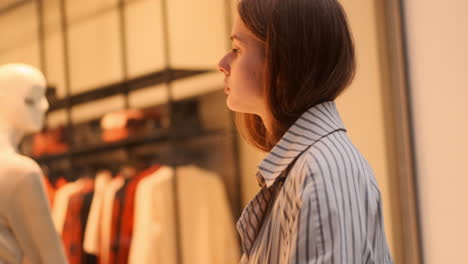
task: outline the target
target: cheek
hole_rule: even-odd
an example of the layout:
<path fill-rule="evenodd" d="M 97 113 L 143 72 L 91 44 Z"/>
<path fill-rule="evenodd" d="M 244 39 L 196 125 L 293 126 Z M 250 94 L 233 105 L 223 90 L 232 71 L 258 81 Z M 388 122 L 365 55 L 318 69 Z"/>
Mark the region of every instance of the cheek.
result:
<path fill-rule="evenodd" d="M 263 109 L 263 83 L 262 79 L 261 68 L 248 61 L 239 60 L 233 65 L 230 82 L 230 88 L 231 88 L 227 103 L 230 109 L 237 112 L 259 114 Z"/>
<path fill-rule="evenodd" d="M 35 104 L 33 105 L 27 105 L 25 106 L 22 114 L 23 114 L 24 118 L 35 124 L 39 122 L 41 122 L 43 114 L 39 104 Z"/>
<path fill-rule="evenodd" d="M 253 95 L 262 96 L 263 79 L 262 70 L 260 65 L 255 61 L 250 60 L 241 58 L 233 67 L 232 71 L 234 90 L 237 89 L 245 93 L 249 93 Z"/>

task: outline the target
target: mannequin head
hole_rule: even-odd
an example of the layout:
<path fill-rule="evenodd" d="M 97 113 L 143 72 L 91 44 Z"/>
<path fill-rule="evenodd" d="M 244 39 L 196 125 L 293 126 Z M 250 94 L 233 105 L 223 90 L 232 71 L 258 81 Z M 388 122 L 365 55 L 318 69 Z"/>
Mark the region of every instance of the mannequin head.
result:
<path fill-rule="evenodd" d="M 45 114 L 48 109 L 49 105 L 45 96 L 46 88 L 46 81 L 44 75 L 37 69 L 31 66 L 23 64 L 7 64 L 0 66 L 0 121 L 3 127 L 7 127 L 13 130 L 17 133 L 24 134 L 37 132 L 41 130 L 43 126 L 44 118 Z"/>

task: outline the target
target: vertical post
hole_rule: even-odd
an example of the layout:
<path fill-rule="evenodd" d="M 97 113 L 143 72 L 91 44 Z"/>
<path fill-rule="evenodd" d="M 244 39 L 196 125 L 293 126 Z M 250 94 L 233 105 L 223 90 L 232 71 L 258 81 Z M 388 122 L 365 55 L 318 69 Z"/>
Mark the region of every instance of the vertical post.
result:
<path fill-rule="evenodd" d="M 65 91 L 67 119 L 67 131 L 68 135 L 71 140 L 69 140 L 69 151 L 67 152 L 67 156 L 69 164 L 69 175 L 73 176 L 73 160 L 72 153 L 74 149 L 74 140 L 72 127 L 73 125 L 71 111 L 72 113 L 72 107 L 70 99 L 71 93 L 70 70 L 69 46 L 68 25 L 67 15 L 66 8 L 67 0 L 60 0 L 60 6 L 59 4 L 62 35 L 63 61 L 64 73 L 65 87 Z"/>
<path fill-rule="evenodd" d="M 38 27 L 38 40 L 39 46 L 38 44 L 39 52 L 39 59 L 41 71 L 46 75 L 47 70 L 46 65 L 46 60 L 45 55 L 46 57 L 45 46 L 45 26 L 43 10 L 43 0 L 36 0 L 37 23 Z"/>
<path fill-rule="evenodd" d="M 119 0 L 118 4 L 119 18 L 120 39 L 121 47 L 121 56 L 122 72 L 124 87 L 124 91 L 125 109 L 130 108 L 129 97 L 129 88 L 127 83 L 128 79 L 128 64 L 127 41 L 126 19 L 125 10 L 125 0 Z"/>
<path fill-rule="evenodd" d="M 178 263 L 183 264 L 182 248 L 180 220 L 180 209 L 179 198 L 177 165 L 173 161 L 176 156 L 176 140 L 175 135 L 178 133 L 173 133 L 174 129 L 174 102 L 172 85 L 173 73 L 171 66 L 171 51 L 169 35 L 168 8 L 166 0 L 161 0 L 163 34 L 164 44 L 164 57 L 166 65 L 166 81 L 168 96 L 168 101 L 169 129 L 169 133 L 168 137 L 170 146 L 170 157 L 172 164 L 174 167 L 173 192 L 173 198 L 175 207 L 174 212 L 176 231 L 176 242 L 177 254 L 176 258 Z"/>
<path fill-rule="evenodd" d="M 396 169 L 396 176 L 394 180 L 397 203 L 397 211 L 395 219 L 401 226 L 401 260 L 396 260 L 402 263 L 420 264 L 424 262 L 422 248 L 422 236 L 418 203 L 418 188 L 416 174 L 414 142 L 414 131 L 412 126 L 411 113 L 411 103 L 409 89 L 408 57 L 407 54 L 403 5 L 401 0 L 396 1 L 387 1 L 378 4 L 378 8 L 382 10 L 384 16 L 383 21 L 384 26 L 383 35 L 385 46 L 384 53 L 385 58 L 388 62 L 389 69 L 390 104 L 392 114 L 391 119 L 395 141 L 394 146 L 397 154 L 394 157 L 398 165 Z"/>
<path fill-rule="evenodd" d="M 43 8 L 44 8 L 43 0 L 37 0 L 35 1 L 36 7 L 37 18 L 38 34 L 38 48 L 39 58 L 40 68 L 43 73 L 46 77 L 46 81 L 47 79 L 47 71 L 45 41 L 45 25 Z M 44 122 L 45 126 L 43 127 L 47 128 L 48 120 L 48 113 L 47 111 Z"/>
<path fill-rule="evenodd" d="M 122 80 L 123 86 L 124 106 L 125 110 L 130 108 L 129 92 L 128 81 L 128 70 L 127 35 L 126 25 L 125 6 L 125 0 L 119 0 L 118 4 L 119 20 L 120 40 L 121 54 Z M 131 149 L 129 146 L 125 146 L 125 154 L 127 161 L 131 156 Z"/>

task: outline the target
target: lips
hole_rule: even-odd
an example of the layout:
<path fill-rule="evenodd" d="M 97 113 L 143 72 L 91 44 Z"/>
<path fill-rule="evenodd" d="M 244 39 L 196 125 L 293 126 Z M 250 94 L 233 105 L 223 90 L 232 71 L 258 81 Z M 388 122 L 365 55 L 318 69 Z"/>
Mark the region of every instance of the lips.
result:
<path fill-rule="evenodd" d="M 224 89 L 227 94 L 230 90 L 230 87 L 229 89 L 228 84 L 226 80 L 225 79 L 224 84 L 225 89 Z"/>

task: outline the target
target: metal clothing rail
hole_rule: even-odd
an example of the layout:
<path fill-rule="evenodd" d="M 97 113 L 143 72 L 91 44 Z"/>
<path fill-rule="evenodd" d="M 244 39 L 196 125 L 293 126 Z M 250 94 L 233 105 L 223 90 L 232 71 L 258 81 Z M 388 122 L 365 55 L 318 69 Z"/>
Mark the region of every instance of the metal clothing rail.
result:
<path fill-rule="evenodd" d="M 123 140 L 115 142 L 98 144 L 74 149 L 64 153 L 40 156 L 34 159 L 40 163 L 48 163 L 54 161 L 60 160 L 66 158 L 70 155 L 73 157 L 80 157 L 87 156 L 91 154 L 96 154 L 108 152 L 125 148 L 142 146 L 148 144 L 154 144 L 168 142 L 169 136 L 170 133 L 168 129 L 165 129 L 156 134 L 150 136 L 130 138 Z M 217 129 L 219 130 L 205 131 L 201 132 L 195 135 L 185 136 L 178 136 L 176 140 L 183 142 L 200 139 L 206 137 L 210 137 L 222 135 L 227 135 L 225 130 Z"/>
<path fill-rule="evenodd" d="M 120 94 L 126 95 L 130 92 L 149 87 L 150 86 L 166 83 L 169 81 L 174 81 L 210 72 L 212 70 L 197 70 L 175 69 L 167 69 L 151 73 L 124 81 L 94 88 L 87 91 L 68 96 L 65 98 L 56 100 L 50 102 L 50 107 L 49 112 L 51 112 L 70 107 L 106 98 Z"/>

